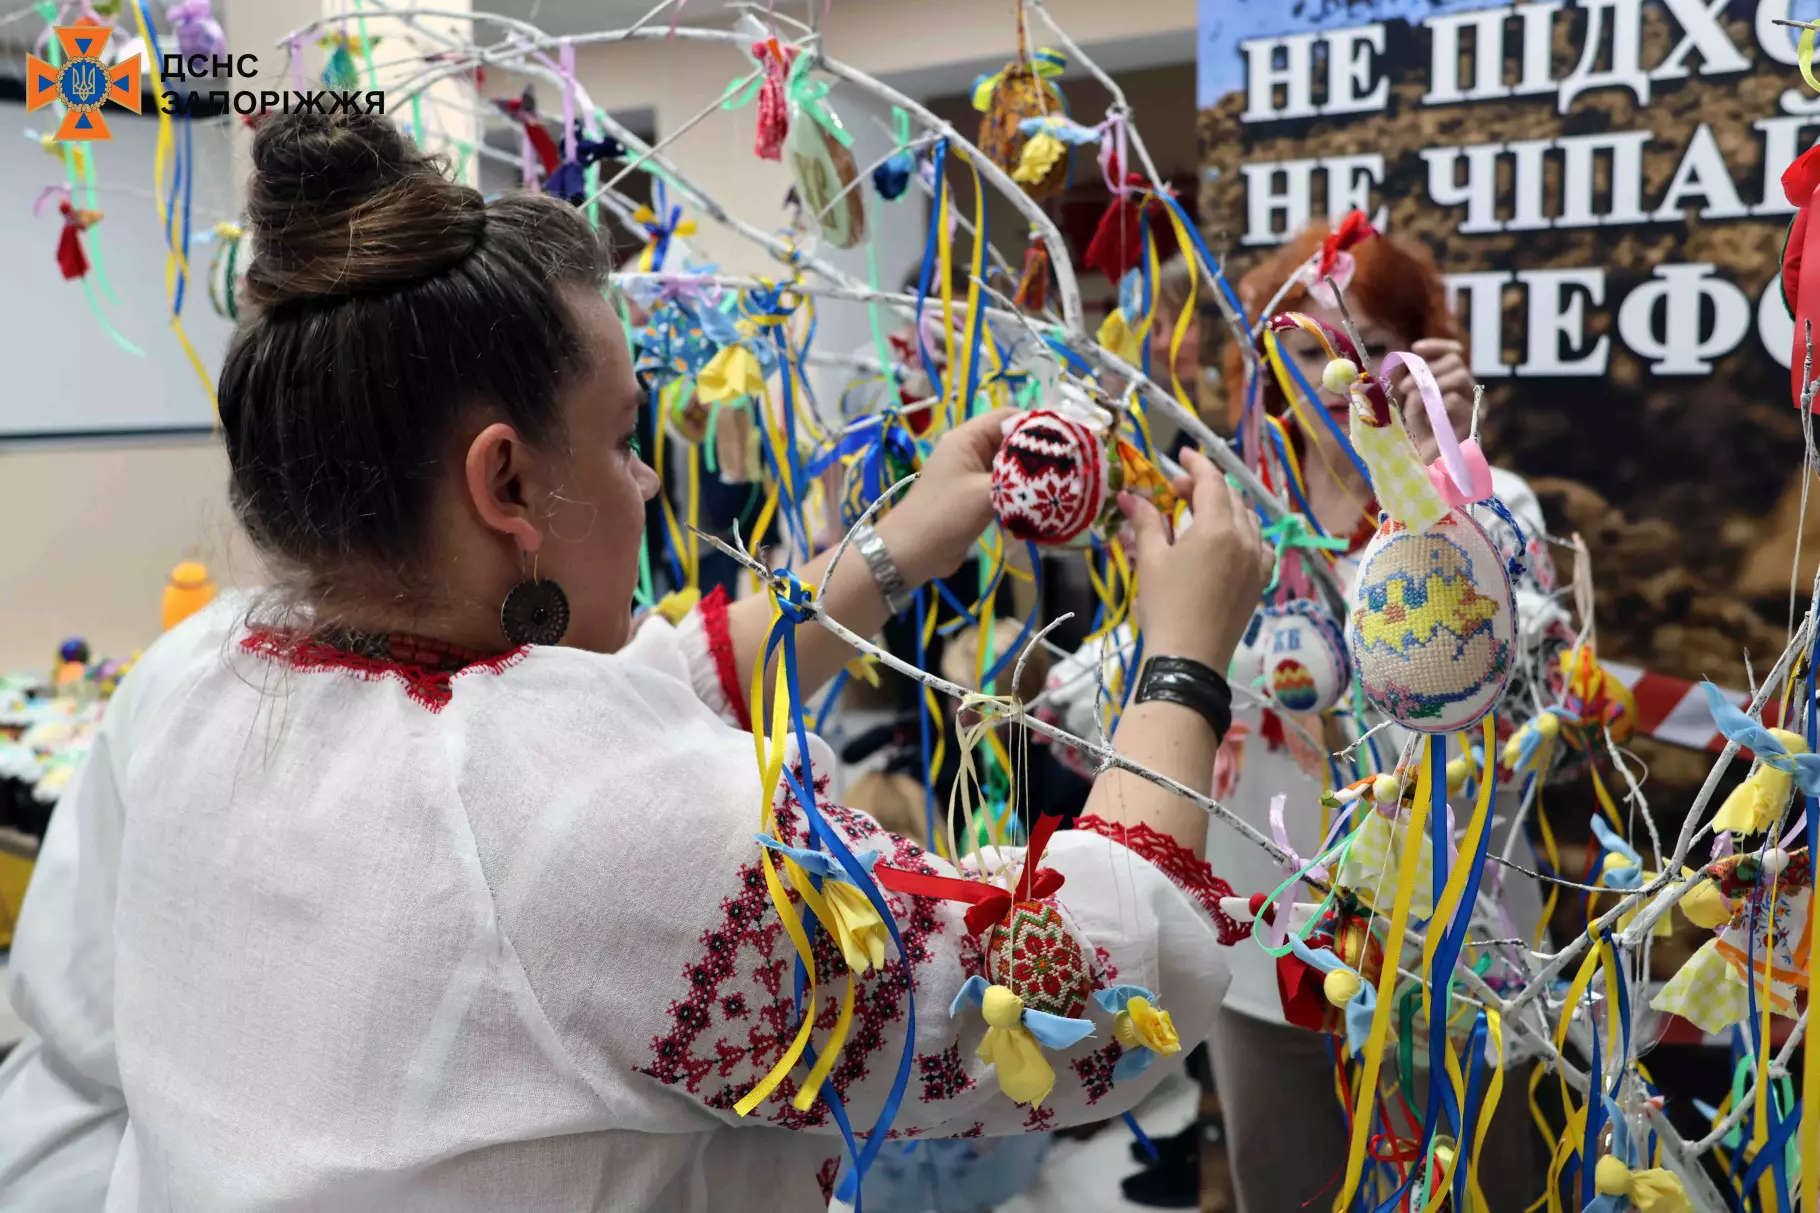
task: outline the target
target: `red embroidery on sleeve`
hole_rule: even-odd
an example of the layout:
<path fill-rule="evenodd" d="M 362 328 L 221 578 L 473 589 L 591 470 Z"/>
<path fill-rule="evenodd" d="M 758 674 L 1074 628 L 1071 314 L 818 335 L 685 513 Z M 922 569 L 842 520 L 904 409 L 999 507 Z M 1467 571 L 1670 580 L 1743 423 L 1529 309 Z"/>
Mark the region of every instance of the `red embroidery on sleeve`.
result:
<path fill-rule="evenodd" d="M 1213 919 L 1221 944 L 1230 946 L 1249 936 L 1249 925 L 1236 922 L 1220 906 L 1221 899 L 1233 896 L 1231 886 L 1213 873 L 1210 866 L 1167 835 L 1141 823 L 1131 826 L 1111 823 L 1090 814 L 1076 819 L 1074 829 L 1095 833 L 1119 843 L 1154 866 L 1197 902 Z"/>
<path fill-rule="evenodd" d="M 728 598 L 724 587 L 717 587 L 702 598 L 698 606 L 710 652 L 722 691 L 742 728 L 750 730 L 751 726 L 749 711 L 736 663 L 727 620 Z"/>

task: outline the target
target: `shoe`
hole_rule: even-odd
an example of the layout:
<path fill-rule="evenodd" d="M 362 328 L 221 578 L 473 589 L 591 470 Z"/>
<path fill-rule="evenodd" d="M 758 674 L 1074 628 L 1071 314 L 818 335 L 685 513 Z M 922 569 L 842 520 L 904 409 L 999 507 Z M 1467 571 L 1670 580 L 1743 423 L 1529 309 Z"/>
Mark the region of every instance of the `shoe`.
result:
<path fill-rule="evenodd" d="M 1120 1184 L 1126 1200 L 1145 1207 L 1177 1209 L 1194 1209 L 1199 1207 L 1201 1195 L 1201 1169 L 1198 1151 L 1193 1151 L 1178 1160 L 1164 1162 L 1124 1179 Z"/>
<path fill-rule="evenodd" d="M 1156 1147 L 1158 1156 L 1155 1160 L 1141 1143 L 1135 1140 L 1130 1143 L 1129 1152 L 1134 1161 L 1147 1166 L 1163 1165 L 1186 1157 L 1198 1151 L 1202 1127 L 1197 1123 L 1193 1123 L 1177 1134 L 1166 1138 L 1152 1139 L 1152 1144 Z"/>

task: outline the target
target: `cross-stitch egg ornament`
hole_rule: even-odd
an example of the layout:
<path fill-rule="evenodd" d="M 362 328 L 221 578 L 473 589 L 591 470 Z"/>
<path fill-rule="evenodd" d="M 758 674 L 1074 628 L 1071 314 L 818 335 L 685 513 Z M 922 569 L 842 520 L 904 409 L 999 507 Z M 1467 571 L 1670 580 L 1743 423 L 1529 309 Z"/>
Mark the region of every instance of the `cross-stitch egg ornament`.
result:
<path fill-rule="evenodd" d="M 1005 918 L 994 925 L 986 941 L 987 978 L 993 985 L 1005 987 L 1022 1000 L 1027 1008 L 1066 1018 L 1078 1018 L 1085 1009 L 1093 987 L 1091 972 L 1082 947 L 1056 907 L 1048 901 L 1026 901 L 1015 904 Z"/>
<path fill-rule="evenodd" d="M 1285 712 L 1304 714 L 1325 712 L 1339 702 L 1350 685 L 1352 671 L 1341 628 L 1318 603 L 1304 599 L 1263 609 L 1260 641 L 1255 645 L 1259 666 L 1257 687 Z"/>
<path fill-rule="evenodd" d="M 1457 508 L 1420 533 L 1386 515 L 1364 553 L 1349 603 L 1350 621 L 1346 638 L 1362 692 L 1373 705 L 1406 728 L 1429 733 L 1450 733 L 1476 725 L 1500 700 L 1512 672 L 1516 619 L 1514 596 L 1505 563 L 1481 526 Z"/>
<path fill-rule="evenodd" d="M 1380 362 L 1381 375 L 1402 364 L 1419 389 L 1441 452 L 1433 468 L 1424 467 L 1396 408 L 1391 407 L 1377 376 L 1361 374 L 1351 386 L 1353 445 L 1368 465 L 1373 491 L 1385 508 L 1378 530 L 1364 552 L 1349 602 L 1348 644 L 1363 694 L 1379 709 L 1405 727 L 1426 733 L 1448 733 L 1474 726 L 1498 703 L 1512 675 L 1517 623 L 1513 585 L 1502 553 L 1465 506 L 1490 495 L 1489 478 L 1475 444 L 1462 444 L 1455 436 L 1439 389 L 1425 362 L 1414 355 L 1394 351 Z"/>

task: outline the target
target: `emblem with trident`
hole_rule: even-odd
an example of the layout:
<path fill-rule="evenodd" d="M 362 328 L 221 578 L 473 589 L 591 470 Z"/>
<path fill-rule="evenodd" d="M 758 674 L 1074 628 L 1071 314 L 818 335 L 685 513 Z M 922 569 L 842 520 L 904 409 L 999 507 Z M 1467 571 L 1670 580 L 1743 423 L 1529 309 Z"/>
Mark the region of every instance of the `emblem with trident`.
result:
<path fill-rule="evenodd" d="M 110 69 L 99 58 L 113 29 L 89 22 L 69 27 L 57 27 L 54 32 L 65 59 L 61 69 L 34 56 L 27 56 L 27 112 L 58 102 L 65 108 L 62 120 L 53 137 L 58 140 L 87 140 L 112 138 L 101 111 L 110 101 L 137 113 L 141 110 L 140 78 L 142 58 L 138 55 Z"/>

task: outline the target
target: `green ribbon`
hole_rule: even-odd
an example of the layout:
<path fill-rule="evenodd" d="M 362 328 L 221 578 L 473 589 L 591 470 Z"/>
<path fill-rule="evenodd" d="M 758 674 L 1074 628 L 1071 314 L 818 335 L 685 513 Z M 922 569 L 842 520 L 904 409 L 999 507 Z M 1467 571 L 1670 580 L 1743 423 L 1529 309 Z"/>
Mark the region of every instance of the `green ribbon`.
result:
<path fill-rule="evenodd" d="M 791 103 L 808 114 L 819 124 L 844 148 L 851 148 L 853 140 L 824 101 L 831 91 L 828 81 L 809 77 L 810 64 L 808 55 L 799 55 L 792 64 L 786 84 L 786 95 Z"/>
<path fill-rule="evenodd" d="M 1262 529 L 1262 537 L 1274 544 L 1275 558 L 1271 579 L 1264 592 L 1268 594 L 1276 588 L 1279 582 L 1284 557 L 1287 551 L 1293 548 L 1316 550 L 1344 551 L 1349 545 L 1349 539 L 1316 534 L 1306 517 L 1299 514 L 1289 513 Z"/>

